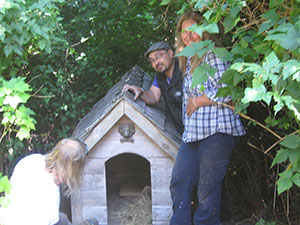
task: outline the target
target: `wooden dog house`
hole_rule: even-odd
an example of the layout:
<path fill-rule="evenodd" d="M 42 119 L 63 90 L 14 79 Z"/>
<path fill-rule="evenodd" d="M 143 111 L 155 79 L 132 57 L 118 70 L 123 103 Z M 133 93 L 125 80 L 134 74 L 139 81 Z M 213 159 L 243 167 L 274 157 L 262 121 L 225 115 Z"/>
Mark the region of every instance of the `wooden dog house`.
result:
<path fill-rule="evenodd" d="M 75 224 L 90 217 L 95 217 L 101 225 L 122 225 L 108 217 L 119 210 L 110 206 L 110 194 L 115 190 L 118 194 L 119 201 L 123 196 L 137 195 L 145 190 L 149 191 L 151 198 L 152 225 L 168 225 L 172 213 L 171 200 L 169 188 L 171 173 L 180 142 L 180 136 L 170 119 L 165 116 L 163 101 L 153 106 L 149 106 L 140 100 L 133 101 L 133 94 L 129 92 L 123 93 L 121 90 L 126 83 L 134 84 L 142 87 L 147 90 L 151 84 L 151 77 L 136 65 L 122 77 L 120 81 L 107 92 L 106 96 L 96 103 L 92 109 L 78 124 L 72 136 L 85 141 L 88 145 L 88 157 L 83 177 L 83 183 L 82 188 L 71 196 L 71 202 L 72 222 Z"/>

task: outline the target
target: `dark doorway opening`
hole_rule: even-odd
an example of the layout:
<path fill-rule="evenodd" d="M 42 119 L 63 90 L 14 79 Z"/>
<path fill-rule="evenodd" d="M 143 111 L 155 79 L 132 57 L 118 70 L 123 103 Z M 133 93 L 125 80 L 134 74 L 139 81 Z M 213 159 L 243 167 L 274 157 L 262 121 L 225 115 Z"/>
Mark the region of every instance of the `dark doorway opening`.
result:
<path fill-rule="evenodd" d="M 151 184 L 150 163 L 144 158 L 135 154 L 124 153 L 126 154 L 121 154 L 110 159 L 105 163 L 106 177 L 107 206 L 108 216 L 108 225 L 121 225 L 142 224 L 144 225 L 151 224 L 152 213 L 151 192 Z"/>

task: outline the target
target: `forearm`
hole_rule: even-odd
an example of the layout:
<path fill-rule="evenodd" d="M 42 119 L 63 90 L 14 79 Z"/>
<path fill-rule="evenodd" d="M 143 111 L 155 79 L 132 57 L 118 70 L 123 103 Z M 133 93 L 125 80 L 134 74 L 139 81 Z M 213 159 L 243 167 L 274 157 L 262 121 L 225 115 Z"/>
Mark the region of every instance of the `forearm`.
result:
<path fill-rule="evenodd" d="M 186 112 L 189 117 L 193 112 L 194 112 L 200 107 L 211 105 L 213 105 L 216 103 L 212 101 L 206 96 L 197 96 L 199 97 L 194 97 L 188 98 L 188 102 L 186 108 Z"/>
<path fill-rule="evenodd" d="M 194 102 L 195 106 L 200 107 L 205 106 L 217 104 L 215 102 L 210 100 L 207 96 L 197 96 L 199 97 L 194 97 L 193 104 Z"/>
<path fill-rule="evenodd" d="M 150 104 L 155 104 L 157 101 L 155 97 L 152 92 L 148 90 L 149 91 L 144 91 L 140 96 L 141 99 L 147 104 L 152 105 Z"/>

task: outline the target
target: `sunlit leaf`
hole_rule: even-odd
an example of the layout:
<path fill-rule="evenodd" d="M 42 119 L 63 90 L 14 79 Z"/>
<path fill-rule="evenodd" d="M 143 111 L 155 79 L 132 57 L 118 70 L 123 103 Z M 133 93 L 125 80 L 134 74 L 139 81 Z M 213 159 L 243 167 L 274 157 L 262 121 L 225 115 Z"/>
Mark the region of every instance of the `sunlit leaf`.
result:
<path fill-rule="evenodd" d="M 170 2 L 170 0 L 161 0 L 163 1 L 159 4 L 162 6 L 168 5 Z"/>
<path fill-rule="evenodd" d="M 296 168 L 298 166 L 300 158 L 300 153 L 299 155 L 300 149 L 300 148 L 295 149 L 291 150 L 289 152 L 289 159 L 291 163 L 293 166 L 294 167 Z"/>
<path fill-rule="evenodd" d="M 274 165 L 279 164 L 286 161 L 289 157 L 289 150 L 287 149 L 282 148 L 276 152 L 276 155 L 274 159 L 273 160 L 271 167 L 271 169 Z"/>
<path fill-rule="evenodd" d="M 192 45 L 184 48 L 177 56 L 185 56 L 189 57 L 190 56 L 194 56 L 196 53 L 201 58 L 204 54 L 213 48 L 213 45 L 211 41 L 200 41 L 202 42 L 192 43 Z"/>
<path fill-rule="evenodd" d="M 279 195 L 285 191 L 286 191 L 292 187 L 292 182 L 290 178 L 280 177 L 277 183 L 278 187 L 277 185 L 277 189 L 278 195 Z"/>
<path fill-rule="evenodd" d="M 213 8 L 208 10 L 204 13 L 203 17 L 208 21 L 209 21 L 210 17 L 210 16 L 217 10 Z"/>
<path fill-rule="evenodd" d="M 300 68 L 300 62 L 298 60 L 292 59 L 290 60 L 286 61 L 288 62 L 283 63 L 283 69 L 282 74 L 283 72 L 283 78 L 284 80 L 288 78 L 290 76 L 296 73 L 299 74 Z"/>
<path fill-rule="evenodd" d="M 280 141 L 280 145 L 281 145 L 287 148 L 293 149 L 300 148 L 300 137 L 297 135 L 288 135 L 290 136 L 286 136 L 284 140 L 281 143 Z"/>
<path fill-rule="evenodd" d="M 298 173 L 296 174 L 292 177 L 292 179 L 293 183 L 297 185 L 299 188 L 300 186 L 300 174 Z"/>
<path fill-rule="evenodd" d="M 281 67 L 280 62 L 278 58 L 274 52 L 273 52 L 269 54 L 266 58 L 262 65 L 262 68 L 268 72 L 269 73 L 274 73 L 279 72 L 279 71 Z"/>
<path fill-rule="evenodd" d="M 299 31 L 293 25 L 289 23 L 285 24 L 283 24 L 278 27 L 278 28 L 268 31 L 267 34 L 268 34 L 265 40 L 273 40 L 278 42 L 281 46 L 287 50 L 294 50 L 298 48 L 299 47 L 299 43 L 297 41 L 300 37 Z"/>
<path fill-rule="evenodd" d="M 280 16 L 276 13 L 276 9 L 271 9 L 267 11 L 261 15 L 264 18 L 268 20 L 266 21 L 261 24 L 258 32 L 259 34 L 267 30 L 275 25 L 280 18 Z"/>
<path fill-rule="evenodd" d="M 6 96 L 3 102 L 3 104 L 8 105 L 9 105 L 14 109 L 16 109 L 18 105 L 18 104 L 23 102 L 21 98 L 18 96 Z"/>
<path fill-rule="evenodd" d="M 17 133 L 16 135 L 22 142 L 22 140 L 30 137 L 30 129 L 23 127 L 21 127 Z"/>

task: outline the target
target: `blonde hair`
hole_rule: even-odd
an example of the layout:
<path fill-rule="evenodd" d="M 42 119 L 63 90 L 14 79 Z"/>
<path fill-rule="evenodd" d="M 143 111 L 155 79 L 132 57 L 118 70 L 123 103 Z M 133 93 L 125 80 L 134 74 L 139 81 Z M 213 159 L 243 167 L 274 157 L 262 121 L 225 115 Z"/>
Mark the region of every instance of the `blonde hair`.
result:
<path fill-rule="evenodd" d="M 68 197 L 72 191 L 77 188 L 81 185 L 81 179 L 83 168 L 85 164 L 87 147 L 86 144 L 77 139 L 67 138 L 59 141 L 56 145 L 51 151 L 51 152 L 45 155 L 46 168 L 51 169 L 51 170 L 55 169 L 57 174 L 63 185 L 63 191 Z"/>
<path fill-rule="evenodd" d="M 199 11 L 187 11 L 179 17 L 177 24 L 176 31 L 177 42 L 176 47 L 176 54 L 177 54 L 185 47 L 186 47 L 183 41 L 181 36 L 182 30 L 182 24 L 185 20 L 189 20 L 191 19 L 195 21 L 198 26 L 203 20 L 204 20 Z M 191 57 L 191 73 L 193 73 L 194 69 L 199 66 L 203 59 L 205 55 L 200 58 L 199 58 L 197 54 Z M 178 56 L 179 62 L 179 67 L 181 71 L 183 76 L 185 75 L 186 66 L 186 62 L 187 58 L 183 56 Z M 201 37 L 202 41 L 209 40 L 209 39 L 213 39 L 215 38 L 208 33 L 204 31 Z M 217 39 L 212 41 L 217 42 Z M 215 44 L 219 45 L 221 44 L 217 43 Z"/>

